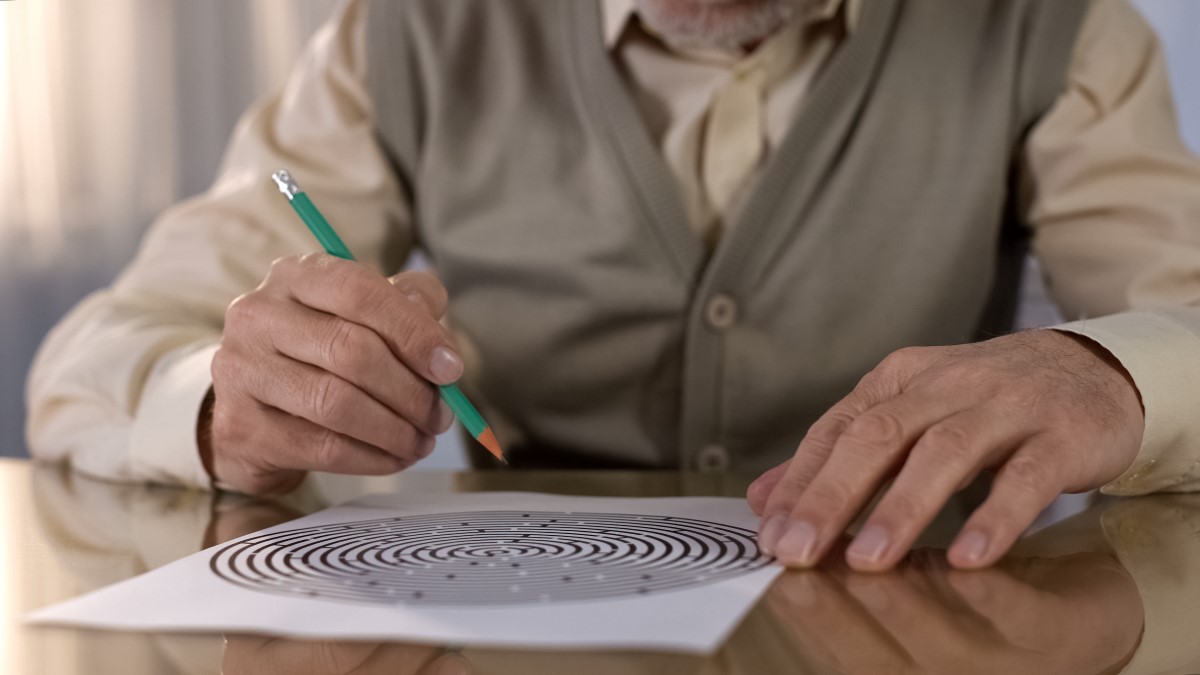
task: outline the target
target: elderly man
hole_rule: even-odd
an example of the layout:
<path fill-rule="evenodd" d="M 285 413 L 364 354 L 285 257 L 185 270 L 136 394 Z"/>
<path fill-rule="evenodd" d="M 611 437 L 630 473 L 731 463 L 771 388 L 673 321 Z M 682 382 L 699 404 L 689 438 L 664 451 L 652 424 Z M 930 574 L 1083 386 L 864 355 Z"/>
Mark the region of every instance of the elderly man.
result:
<path fill-rule="evenodd" d="M 504 2 L 350 0 L 311 44 L 285 89 L 256 105 L 241 122 L 213 190 L 170 211 L 152 228 L 139 255 L 113 287 L 88 298 L 48 337 L 31 374 L 29 436 L 35 454 L 102 477 L 280 492 L 293 488 L 308 471 L 385 475 L 425 457 L 453 419 L 430 384 L 461 380 L 519 467 L 619 467 L 766 470 L 747 495 L 762 519 L 760 544 L 790 565 L 812 566 L 883 488 L 846 556 L 855 569 L 878 570 L 894 565 L 950 496 L 985 470 L 996 473 L 990 492 L 948 552 L 959 568 L 990 565 L 1057 494 L 1102 488 L 1116 495 L 1200 488 L 1200 166 L 1179 139 L 1158 44 L 1127 0 L 508 0 Z M 1010 335 L 1021 262 L 1030 242 L 1065 313 L 1081 321 Z M 269 180 L 276 168 L 289 168 L 338 228 L 362 264 L 321 255 Z M 415 247 L 429 255 L 437 274 L 397 273 Z"/>

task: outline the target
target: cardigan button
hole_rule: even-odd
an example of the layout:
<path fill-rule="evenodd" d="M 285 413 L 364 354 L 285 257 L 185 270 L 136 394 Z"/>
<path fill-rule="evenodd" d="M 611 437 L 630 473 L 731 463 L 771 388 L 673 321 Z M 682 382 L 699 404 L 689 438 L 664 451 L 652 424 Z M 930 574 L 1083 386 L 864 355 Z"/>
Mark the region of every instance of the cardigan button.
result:
<path fill-rule="evenodd" d="M 696 460 L 698 469 L 704 472 L 718 472 L 728 470 L 730 466 L 730 459 L 728 451 L 722 446 L 713 444 L 703 447 L 697 456 Z"/>
<path fill-rule="evenodd" d="M 724 294 L 716 294 L 709 299 L 705 308 L 705 317 L 709 327 L 722 332 L 733 326 L 737 319 L 737 303 L 731 296 Z"/>

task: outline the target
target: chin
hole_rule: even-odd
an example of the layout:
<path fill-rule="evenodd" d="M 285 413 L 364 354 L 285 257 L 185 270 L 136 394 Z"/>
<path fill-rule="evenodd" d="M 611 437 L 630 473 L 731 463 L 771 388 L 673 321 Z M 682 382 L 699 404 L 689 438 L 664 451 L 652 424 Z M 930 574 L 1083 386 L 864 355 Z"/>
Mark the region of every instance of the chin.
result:
<path fill-rule="evenodd" d="M 669 40 L 721 47 L 736 47 L 761 41 L 786 23 L 805 7 L 813 4 L 818 0 L 635 0 L 641 18 L 653 30 Z"/>

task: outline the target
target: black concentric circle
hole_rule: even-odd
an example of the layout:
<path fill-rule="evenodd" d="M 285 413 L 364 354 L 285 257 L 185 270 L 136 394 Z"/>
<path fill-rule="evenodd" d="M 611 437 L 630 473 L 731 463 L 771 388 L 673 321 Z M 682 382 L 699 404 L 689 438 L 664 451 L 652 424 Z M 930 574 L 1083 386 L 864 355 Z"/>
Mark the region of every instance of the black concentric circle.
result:
<path fill-rule="evenodd" d="M 500 605 L 604 599 L 651 594 L 720 581 L 761 568 L 772 560 L 759 552 L 752 530 L 717 523 L 677 517 L 600 513 L 495 511 L 432 514 L 389 518 L 289 530 L 247 538 L 224 546 L 211 559 L 210 568 L 221 578 L 253 590 L 359 603 L 431 605 Z"/>

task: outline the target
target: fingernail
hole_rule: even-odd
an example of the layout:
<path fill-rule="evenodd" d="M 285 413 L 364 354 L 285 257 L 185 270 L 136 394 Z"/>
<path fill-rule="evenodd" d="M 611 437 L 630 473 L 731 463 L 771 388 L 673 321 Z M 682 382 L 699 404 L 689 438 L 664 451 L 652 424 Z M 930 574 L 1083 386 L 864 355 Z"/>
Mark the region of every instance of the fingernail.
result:
<path fill-rule="evenodd" d="M 433 349 L 429 365 L 429 371 L 436 383 L 447 384 L 458 380 L 463 372 L 463 363 L 461 357 L 446 347 L 438 346 Z"/>
<path fill-rule="evenodd" d="M 454 654 L 446 654 L 438 659 L 437 666 L 434 672 L 437 675 L 471 675 L 471 669 L 469 663 L 461 656 Z"/>
<path fill-rule="evenodd" d="M 766 520 L 759 530 L 758 541 L 759 548 L 768 555 L 772 555 L 775 547 L 786 525 L 786 517 L 782 514 L 775 514 Z"/>
<path fill-rule="evenodd" d="M 438 434 L 444 433 L 450 429 L 455 421 L 455 417 L 453 412 L 444 400 L 440 400 L 438 408 L 438 420 L 435 426 Z"/>
<path fill-rule="evenodd" d="M 777 544 L 776 556 L 788 563 L 792 563 L 806 567 L 813 565 L 817 541 L 815 526 L 805 521 L 792 522 Z"/>
<path fill-rule="evenodd" d="M 953 547 L 955 554 L 960 558 L 970 563 L 977 563 L 983 560 L 987 550 L 988 542 L 987 536 L 978 531 L 973 530 L 965 533 L 957 539 Z"/>
<path fill-rule="evenodd" d="M 855 561 L 873 564 L 880 562 L 890 545 L 890 537 L 888 533 L 883 527 L 876 525 L 868 525 L 861 530 L 847 550 L 847 557 Z"/>

